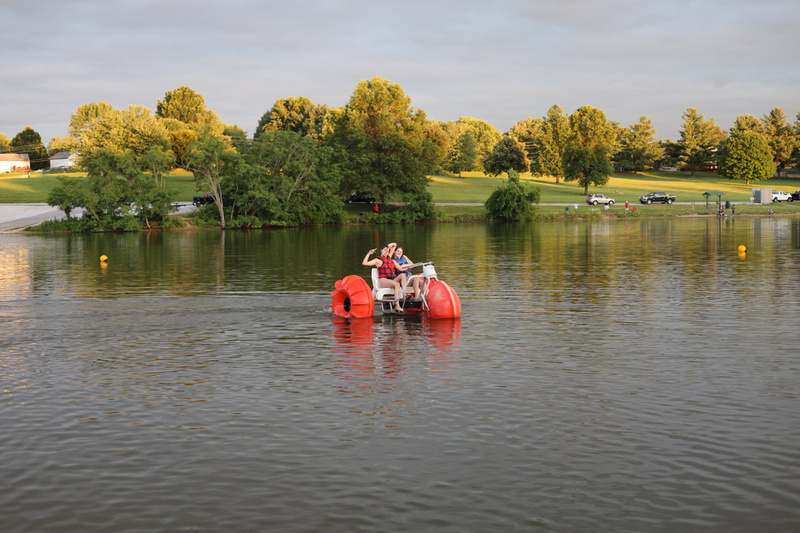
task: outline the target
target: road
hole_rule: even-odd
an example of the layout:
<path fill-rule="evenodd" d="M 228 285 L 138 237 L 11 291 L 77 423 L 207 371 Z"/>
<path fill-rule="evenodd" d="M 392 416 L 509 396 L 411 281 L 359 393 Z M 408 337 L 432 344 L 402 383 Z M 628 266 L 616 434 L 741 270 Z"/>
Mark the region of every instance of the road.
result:
<path fill-rule="evenodd" d="M 29 226 L 36 225 L 48 220 L 59 219 L 64 218 L 64 213 L 56 208 L 43 203 L 29 203 L 27 204 L 0 204 L 0 232 L 6 232 L 17 231 Z M 182 213 L 190 211 L 195 207 L 190 203 L 179 203 L 178 213 Z M 83 210 L 78 209 L 72 214 L 79 217 Z"/>

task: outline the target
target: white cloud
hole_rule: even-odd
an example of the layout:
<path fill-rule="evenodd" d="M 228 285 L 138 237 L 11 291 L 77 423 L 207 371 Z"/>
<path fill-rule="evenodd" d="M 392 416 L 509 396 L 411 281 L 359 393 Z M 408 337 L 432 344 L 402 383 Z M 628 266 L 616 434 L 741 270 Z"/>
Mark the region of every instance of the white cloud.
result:
<path fill-rule="evenodd" d="M 165 92 L 184 84 L 199 92 L 224 121 L 252 132 L 259 118 L 280 97 L 304 95 L 321 104 L 344 105 L 360 79 L 382 76 L 401 84 L 416 106 L 436 120 L 455 120 L 461 115 L 481 118 L 504 130 L 527 116 L 543 116 L 554 102 L 569 112 L 586 103 L 604 110 L 609 118 L 626 125 L 650 116 L 661 137 L 676 138 L 684 109 L 695 107 L 727 129 L 738 114 L 762 115 L 779 106 L 793 118 L 800 107 L 800 37 L 794 28 L 800 9 L 794 0 L 715 0 L 642 2 L 638 0 L 462 1 L 410 0 L 403 2 L 326 0 L 285 2 L 250 0 L 199 3 L 185 0 L 139 1 L 35 0 L 0 7 L 5 28 L 0 37 L 9 71 L 0 87 L 0 131 L 11 137 L 30 124 L 46 140 L 65 133 L 70 115 L 83 102 L 106 101 L 119 108 L 135 103 L 153 108 Z"/>

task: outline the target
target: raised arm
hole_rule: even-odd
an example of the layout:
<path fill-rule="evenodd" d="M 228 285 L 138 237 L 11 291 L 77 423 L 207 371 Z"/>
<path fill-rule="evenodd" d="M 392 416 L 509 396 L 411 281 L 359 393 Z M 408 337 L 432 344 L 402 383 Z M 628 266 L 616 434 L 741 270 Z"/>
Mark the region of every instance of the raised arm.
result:
<path fill-rule="evenodd" d="M 364 266 L 379 266 L 381 262 L 379 258 L 376 258 L 371 260 L 369 259 L 370 255 L 371 255 L 376 252 L 377 249 L 371 249 L 365 256 L 362 262 L 363 267 Z"/>

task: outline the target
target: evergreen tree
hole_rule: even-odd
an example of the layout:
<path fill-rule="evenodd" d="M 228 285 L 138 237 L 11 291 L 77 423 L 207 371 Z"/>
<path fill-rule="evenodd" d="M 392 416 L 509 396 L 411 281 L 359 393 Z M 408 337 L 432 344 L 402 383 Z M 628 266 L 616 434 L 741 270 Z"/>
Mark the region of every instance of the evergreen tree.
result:
<path fill-rule="evenodd" d="M 712 167 L 716 165 L 716 154 L 721 144 L 725 139 L 725 134 L 721 128 L 717 126 L 713 118 L 706 121 L 703 114 L 698 113 L 697 108 L 688 108 L 683 115 L 684 122 L 681 131 L 681 138 L 678 142 L 682 150 L 681 159 L 691 171 L 693 177 L 696 171 L 705 167 Z"/>

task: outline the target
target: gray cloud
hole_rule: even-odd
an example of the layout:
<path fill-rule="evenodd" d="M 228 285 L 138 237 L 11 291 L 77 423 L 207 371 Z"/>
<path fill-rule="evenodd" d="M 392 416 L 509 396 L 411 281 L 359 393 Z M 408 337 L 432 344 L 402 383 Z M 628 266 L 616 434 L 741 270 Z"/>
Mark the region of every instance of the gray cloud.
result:
<path fill-rule="evenodd" d="M 0 40 L 9 68 L 0 87 L 0 131 L 11 137 L 30 124 L 47 141 L 54 136 L 65 135 L 70 115 L 83 102 L 105 101 L 121 109 L 133 104 L 153 108 L 166 92 L 185 84 L 204 96 L 206 102 L 223 120 L 252 132 L 260 116 L 279 98 L 302 95 L 334 107 L 346 103 L 358 81 L 379 75 L 401 84 L 414 103 L 434 120 L 455 120 L 462 115 L 482 118 L 504 131 L 526 116 L 542 116 L 556 102 L 568 113 L 587 103 L 604 110 L 609 119 L 628 125 L 645 115 L 652 119 L 660 138 L 677 138 L 684 109 L 694 107 L 727 129 L 738 114 L 762 115 L 779 106 L 792 118 L 800 108 L 800 36 L 793 27 L 800 16 L 800 4 L 792 0 L 713 0 L 646 2 L 627 0 L 384 1 L 298 0 L 291 2 L 236 0 L 201 2 L 181 0 L 34 0 L 0 4 L 0 18 L 6 22 Z"/>

